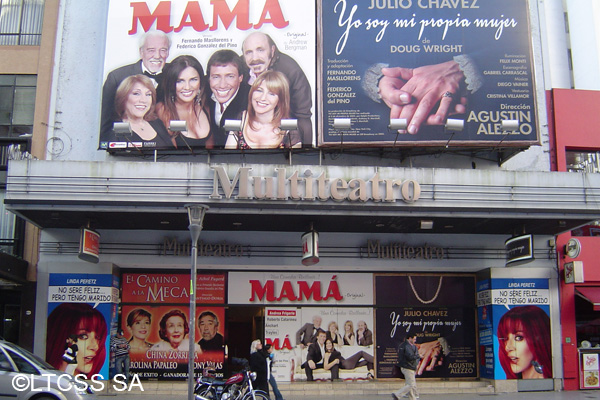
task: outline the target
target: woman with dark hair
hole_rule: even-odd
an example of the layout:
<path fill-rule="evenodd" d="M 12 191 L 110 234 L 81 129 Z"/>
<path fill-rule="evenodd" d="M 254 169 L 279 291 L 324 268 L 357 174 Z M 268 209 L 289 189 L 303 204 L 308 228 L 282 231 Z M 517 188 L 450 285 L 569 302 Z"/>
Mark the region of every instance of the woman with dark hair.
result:
<path fill-rule="evenodd" d="M 162 341 L 152 346 L 151 350 L 166 351 L 189 351 L 189 343 L 186 339 L 190 329 L 188 324 L 186 315 L 181 311 L 177 309 L 174 309 L 165 314 L 161 319 L 159 323 L 159 335 Z M 195 344 L 195 352 L 201 354 L 202 352 L 198 344 Z"/>
<path fill-rule="evenodd" d="M 364 351 L 360 351 L 347 358 L 344 358 L 339 351 L 335 349 L 334 345 L 331 339 L 326 339 L 325 346 L 324 369 L 331 370 L 332 379 L 339 379 L 339 369 L 354 369 L 366 365 L 368 369 L 367 378 L 373 379 L 374 356 Z M 337 365 L 337 368 L 333 368 Z"/>
<path fill-rule="evenodd" d="M 130 353 L 132 356 L 137 354 L 141 355 L 145 355 L 146 351 L 152 347 L 152 344 L 146 341 L 146 339 L 150 333 L 151 321 L 151 314 L 147 311 L 141 308 L 137 308 L 129 312 L 126 320 L 127 328 L 131 336 L 129 341 L 130 347 Z"/>
<path fill-rule="evenodd" d="M 170 132 L 174 143 L 177 148 L 186 148 L 194 146 L 213 147 L 213 139 L 210 133 L 209 113 L 207 105 L 208 87 L 202 66 L 195 57 L 188 55 L 178 56 L 164 68 L 162 81 L 158 88 L 160 98 L 157 107 L 157 113 L 167 128 L 172 120 L 186 121 L 188 130 L 180 132 Z"/>
<path fill-rule="evenodd" d="M 532 306 L 519 306 L 512 309 L 502 316 L 499 322 L 497 335 L 499 342 L 499 359 L 508 379 L 531 379 L 552 378 L 551 342 L 550 333 L 550 320 L 548 316 L 540 307 Z"/>
<path fill-rule="evenodd" d="M 156 98 L 156 91 L 153 83 L 151 79 L 144 75 L 139 74 L 130 76 L 124 79 L 118 87 L 115 96 L 115 110 L 122 121 L 130 124 L 132 134 L 125 140 L 113 132 L 110 141 L 128 141 L 132 143 L 142 143 L 140 147 L 167 148 L 172 148 L 173 146 L 168 133 L 163 123 L 158 118 L 155 112 Z"/>
<path fill-rule="evenodd" d="M 75 335 L 77 339 L 77 364 L 72 375 L 84 374 L 87 379 L 91 379 L 92 375 L 99 373 L 106 361 L 106 352 L 105 343 L 107 335 L 107 326 L 104 316 L 97 310 L 87 303 L 63 303 L 54 309 L 49 315 L 47 324 L 46 361 L 57 369 L 63 371 L 67 371 L 68 363 L 62 359 L 65 348 L 65 342 L 70 335 Z"/>
<path fill-rule="evenodd" d="M 225 148 L 232 149 L 265 149 L 301 147 L 300 137 L 297 130 L 280 130 L 281 120 L 289 118 L 290 112 L 290 93 L 289 84 L 286 77 L 279 71 L 269 70 L 259 75 L 251 86 L 248 98 L 248 110 L 242 116 L 243 123 L 241 131 L 229 133 Z"/>

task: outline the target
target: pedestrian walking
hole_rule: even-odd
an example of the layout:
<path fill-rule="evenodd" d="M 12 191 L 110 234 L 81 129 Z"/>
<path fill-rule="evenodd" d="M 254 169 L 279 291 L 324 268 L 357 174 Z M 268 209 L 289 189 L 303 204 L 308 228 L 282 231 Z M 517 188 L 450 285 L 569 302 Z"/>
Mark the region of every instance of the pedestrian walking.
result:
<path fill-rule="evenodd" d="M 416 343 L 416 335 L 413 333 L 408 333 L 405 339 L 398 348 L 398 359 L 397 364 L 400 368 L 405 378 L 405 386 L 397 391 L 392 393 L 392 397 L 397 400 L 405 394 L 408 393 L 408 398 L 411 400 L 416 400 L 418 395 L 416 381 L 416 371 L 420 357 Z"/>
<path fill-rule="evenodd" d="M 128 340 L 124 337 L 124 333 L 121 328 L 111 339 L 110 348 L 114 355 L 115 359 L 115 373 L 120 374 L 125 376 L 126 380 L 129 380 L 130 358 L 129 351 L 130 353 L 130 345 Z"/>
<path fill-rule="evenodd" d="M 62 358 L 67 364 L 65 371 L 69 374 L 74 375 L 74 372 L 77 366 L 77 354 L 78 350 L 77 341 L 78 340 L 77 335 L 71 334 L 66 340 L 67 345 L 64 353 Z"/>
<path fill-rule="evenodd" d="M 268 396 L 269 392 L 269 367 L 267 361 L 268 356 L 262 345 L 260 339 L 256 339 L 251 344 L 249 365 L 252 372 L 256 372 L 257 376 L 254 384 L 256 389 L 264 391 Z"/>
<path fill-rule="evenodd" d="M 282 395 L 278 388 L 278 386 L 275 377 L 272 372 L 274 361 L 274 352 L 273 354 L 274 349 L 271 344 L 266 344 L 264 347 L 268 355 L 267 362 L 269 366 L 268 368 L 269 372 L 269 382 L 273 390 L 276 400 L 284 400 Z"/>

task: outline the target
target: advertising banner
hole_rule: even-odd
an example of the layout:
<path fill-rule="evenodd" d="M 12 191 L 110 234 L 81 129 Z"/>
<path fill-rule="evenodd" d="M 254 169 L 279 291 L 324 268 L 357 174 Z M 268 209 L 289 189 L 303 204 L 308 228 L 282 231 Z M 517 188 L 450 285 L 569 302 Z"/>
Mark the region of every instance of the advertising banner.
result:
<path fill-rule="evenodd" d="M 189 274 L 143 273 L 122 273 L 122 303 L 121 326 L 130 344 L 131 373 L 137 373 L 140 378 L 165 380 L 188 379 L 189 332 L 195 328 L 195 364 L 196 374 L 205 369 L 215 372 L 217 376 L 223 377 L 224 371 L 224 364 L 227 351 L 225 325 L 225 308 L 216 304 L 225 304 L 225 274 L 198 274 L 196 285 L 197 306 L 196 311 L 196 321 L 189 321 Z"/>
<path fill-rule="evenodd" d="M 118 289 L 113 288 L 113 276 L 109 274 L 53 274 L 49 276 L 47 333 L 46 340 L 46 361 L 59 370 L 73 375 L 84 374 L 88 380 L 98 373 L 102 380 L 109 380 L 109 349 L 111 318 L 117 306 L 118 298 Z"/>
<path fill-rule="evenodd" d="M 505 146 L 522 146 L 538 142 L 528 2 L 523 0 L 489 1 L 343 0 L 322 0 L 322 53 L 323 127 L 319 142 L 324 146 L 354 145 L 359 146 L 436 146 L 445 145 L 494 146 L 501 142 Z M 519 121 L 519 125 L 505 132 L 501 127 L 502 120 Z M 390 120 L 395 120 L 390 129 Z"/>
<path fill-rule="evenodd" d="M 274 362 L 273 371 L 278 381 L 328 380 L 337 375 L 341 379 L 367 379 L 374 377 L 374 353 L 373 308 L 354 308 L 332 307 L 325 308 L 311 307 L 296 308 L 290 307 L 284 308 L 266 307 L 265 312 L 265 342 L 274 345 Z M 323 361 L 331 362 L 339 358 L 338 371 L 327 370 L 322 367 Z M 306 362 L 310 359 L 315 362 L 315 368 L 307 373 Z M 322 343 L 326 354 L 324 359 L 319 348 Z"/>
<path fill-rule="evenodd" d="M 308 305 L 373 305 L 373 288 L 372 275 L 347 273 L 340 274 L 330 273 L 303 273 L 291 272 L 287 273 L 273 272 L 230 272 L 229 277 L 229 291 L 228 296 L 229 304 L 241 304 L 268 305 L 275 306 L 279 304 Z"/>
<path fill-rule="evenodd" d="M 127 303 L 138 303 L 143 304 L 164 303 L 189 304 L 189 292 L 190 274 L 136 273 L 124 273 L 122 280 L 123 284 L 122 297 L 122 302 Z M 225 304 L 225 296 L 226 274 L 197 274 L 196 291 L 196 297 L 197 303 L 204 304 Z"/>
<path fill-rule="evenodd" d="M 265 310 L 265 343 L 273 345 L 274 351 L 273 366 L 271 371 L 277 381 L 282 382 L 293 381 L 296 367 L 298 361 L 295 350 L 296 346 L 294 336 L 300 325 L 301 315 L 300 309 L 292 307 L 282 308 L 273 308 L 267 307 Z"/>
<path fill-rule="evenodd" d="M 142 379 L 175 380 L 188 378 L 189 331 L 196 328 L 195 362 L 196 376 L 206 369 L 213 372 L 219 377 L 223 377 L 225 352 L 224 326 L 220 323 L 225 321 L 225 311 L 223 307 L 196 307 L 197 322 L 193 325 L 189 320 L 189 305 L 172 305 L 168 306 L 146 305 L 126 305 L 122 306 L 123 320 L 121 327 L 130 343 L 130 372 Z"/>
<path fill-rule="evenodd" d="M 401 377 L 400 369 L 396 366 L 398 357 L 397 352 L 398 347 L 409 333 L 414 333 L 417 337 L 416 345 L 422 358 L 417 368 L 417 376 L 441 378 L 477 377 L 477 358 L 475 308 L 475 279 L 471 276 L 431 275 L 375 275 L 375 281 L 378 307 L 376 311 L 377 353 L 377 378 Z"/>
<path fill-rule="evenodd" d="M 492 279 L 478 282 L 477 295 L 480 344 L 482 353 L 481 376 L 490 379 L 533 379 L 552 378 L 552 349 L 550 323 L 550 304 L 548 279 Z"/>
<path fill-rule="evenodd" d="M 195 148 L 266 149 L 312 146 L 314 141 L 316 62 L 316 2 L 291 0 L 262 0 L 170 1 L 150 0 L 131 2 L 112 0 L 109 6 L 104 68 L 104 78 L 99 148 L 115 152 L 175 151 L 188 152 Z"/>

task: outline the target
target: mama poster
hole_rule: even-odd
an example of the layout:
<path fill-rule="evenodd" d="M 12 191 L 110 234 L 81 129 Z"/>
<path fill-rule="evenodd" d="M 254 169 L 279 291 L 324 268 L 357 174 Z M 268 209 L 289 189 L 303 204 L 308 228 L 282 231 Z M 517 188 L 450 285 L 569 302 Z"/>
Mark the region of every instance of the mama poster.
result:
<path fill-rule="evenodd" d="M 218 149 L 309 147 L 313 145 L 316 68 L 316 16 L 315 3 L 292 0 L 253 0 L 173 1 L 148 0 L 132 2 L 112 0 L 109 7 L 103 81 L 102 108 L 99 148 L 121 154 L 142 154 L 149 151 L 189 153 L 195 148 Z M 268 103 L 249 102 L 249 97 L 263 82 L 274 95 Z M 246 121 L 253 122 L 256 118 L 271 130 L 260 131 L 255 125 L 248 131 Z M 297 119 L 297 127 L 281 123 L 282 119 Z M 225 120 L 238 121 L 237 128 L 225 126 Z M 255 78 L 267 70 L 272 72 L 262 80 Z M 122 122 L 130 124 L 124 128 L 113 124 Z"/>
<path fill-rule="evenodd" d="M 428 145 L 463 145 L 490 146 L 500 142 L 506 145 L 522 145 L 538 142 L 535 108 L 535 96 L 528 2 L 523 0 L 489 1 L 446 1 L 322 0 L 323 94 L 323 127 L 321 141 L 323 145 L 389 146 Z M 444 129 L 447 118 L 464 122 L 464 129 L 450 132 Z M 501 120 L 519 120 L 519 128 L 506 133 L 500 129 Z M 391 119 L 405 119 L 407 123 L 402 129 L 387 129 Z M 337 129 L 333 126 L 335 119 L 349 119 L 352 126 Z"/>

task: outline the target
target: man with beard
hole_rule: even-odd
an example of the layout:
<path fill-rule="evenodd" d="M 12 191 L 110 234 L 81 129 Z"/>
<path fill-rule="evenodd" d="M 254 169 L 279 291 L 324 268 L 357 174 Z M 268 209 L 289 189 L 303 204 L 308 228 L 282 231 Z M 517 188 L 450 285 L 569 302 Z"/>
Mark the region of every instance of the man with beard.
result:
<path fill-rule="evenodd" d="M 137 62 L 117 68 L 109 73 L 103 87 L 101 115 L 100 140 L 100 148 L 105 149 L 108 143 L 107 140 L 113 128 L 113 123 L 120 120 L 115 109 L 115 97 L 117 89 L 124 79 L 130 76 L 140 74 L 146 75 L 152 79 L 156 87 L 160 82 L 162 75 L 162 71 L 168 57 L 171 43 L 169 37 L 163 31 L 148 31 L 141 37 L 139 50 L 140 58 Z"/>
<path fill-rule="evenodd" d="M 250 84 L 263 72 L 270 69 L 283 73 L 289 81 L 290 91 L 290 98 L 291 118 L 297 119 L 298 123 L 298 130 L 304 145 L 310 145 L 312 142 L 312 127 L 311 118 L 312 98 L 310 85 L 306 76 L 296 61 L 286 54 L 280 52 L 272 39 L 269 35 L 259 32 L 253 32 L 244 41 L 242 45 L 242 50 L 244 59 L 250 71 L 250 76 L 248 83 Z"/>

